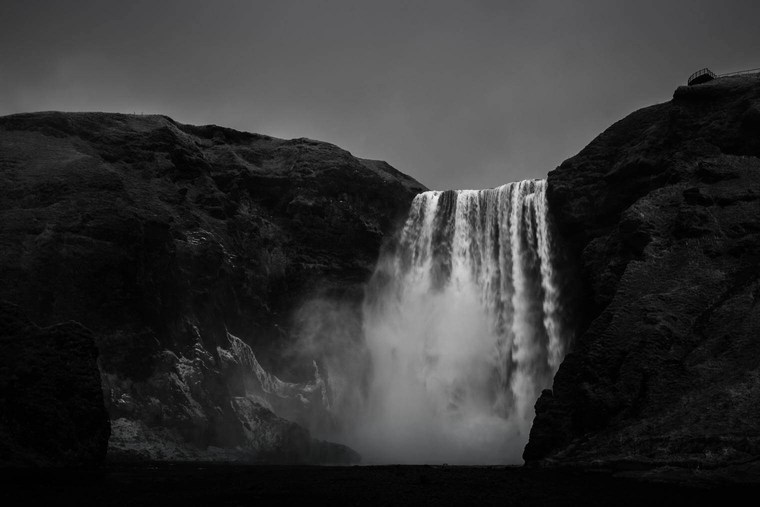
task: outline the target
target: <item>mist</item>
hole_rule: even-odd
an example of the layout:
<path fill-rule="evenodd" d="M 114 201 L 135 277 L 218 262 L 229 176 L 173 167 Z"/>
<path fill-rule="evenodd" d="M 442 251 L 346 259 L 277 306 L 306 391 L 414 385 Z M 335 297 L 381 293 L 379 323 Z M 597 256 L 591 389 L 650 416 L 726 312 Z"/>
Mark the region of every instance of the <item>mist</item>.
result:
<path fill-rule="evenodd" d="M 561 303 L 545 194 L 545 182 L 529 180 L 483 191 L 424 192 L 415 198 L 407 220 L 391 244 L 382 251 L 361 303 L 317 298 L 302 306 L 297 316 L 298 339 L 291 350 L 305 360 L 315 359 L 326 381 L 328 402 L 326 417 L 300 420 L 318 437 L 346 444 L 361 453 L 365 464 L 520 464 L 534 414 L 533 406 L 542 389 L 548 388 L 570 342 L 570 334 L 559 312 Z"/>

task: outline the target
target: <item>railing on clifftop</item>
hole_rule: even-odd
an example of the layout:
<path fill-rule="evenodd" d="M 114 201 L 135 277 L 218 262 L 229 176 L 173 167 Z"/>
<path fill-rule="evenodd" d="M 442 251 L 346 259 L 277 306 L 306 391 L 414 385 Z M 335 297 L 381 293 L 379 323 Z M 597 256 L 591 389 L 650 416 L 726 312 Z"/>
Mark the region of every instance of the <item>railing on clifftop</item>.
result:
<path fill-rule="evenodd" d="M 708 68 L 703 68 L 694 73 L 689 77 L 687 81 L 687 85 L 691 86 L 691 85 L 704 83 L 712 80 L 719 77 Z"/>
<path fill-rule="evenodd" d="M 760 68 L 753 68 L 755 69 L 750 69 L 721 74 L 716 77 L 726 77 L 739 75 L 760 72 Z"/>
<path fill-rule="evenodd" d="M 717 75 L 708 68 L 703 68 L 692 74 L 687 81 L 687 86 L 704 83 L 712 80 L 718 78 L 734 76 L 740 75 L 760 72 L 760 68 L 751 69 L 738 71 Z"/>

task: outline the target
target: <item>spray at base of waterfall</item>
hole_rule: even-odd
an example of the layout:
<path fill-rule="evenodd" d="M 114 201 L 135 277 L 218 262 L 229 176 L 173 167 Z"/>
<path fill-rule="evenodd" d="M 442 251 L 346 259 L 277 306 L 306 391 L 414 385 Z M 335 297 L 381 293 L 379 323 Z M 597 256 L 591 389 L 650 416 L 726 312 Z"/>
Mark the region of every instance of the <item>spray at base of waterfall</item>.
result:
<path fill-rule="evenodd" d="M 548 388 L 571 340 L 561 318 L 562 302 L 544 180 L 527 180 L 492 189 L 421 193 L 413 202 L 396 248 L 381 255 L 367 289 L 360 317 L 334 318 L 345 310 L 322 302 L 304 315 L 300 344 L 319 358 L 329 390 L 332 425 L 320 428 L 321 437 L 343 442 L 359 451 L 367 463 L 519 464 L 533 418 L 533 406 L 542 389 Z"/>

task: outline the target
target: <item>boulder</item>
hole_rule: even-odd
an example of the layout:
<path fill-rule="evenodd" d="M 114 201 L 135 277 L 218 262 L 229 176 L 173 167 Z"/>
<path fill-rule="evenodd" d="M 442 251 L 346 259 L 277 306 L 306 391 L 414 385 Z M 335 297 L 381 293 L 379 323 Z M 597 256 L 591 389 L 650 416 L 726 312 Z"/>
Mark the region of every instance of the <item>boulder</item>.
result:
<path fill-rule="evenodd" d="M 5 301 L 0 301 L 0 466 L 94 466 L 102 463 L 105 458 L 110 431 L 109 418 L 105 408 L 97 362 L 98 353 L 92 332 L 81 325 L 72 321 L 41 328 L 29 321 L 20 308 Z"/>

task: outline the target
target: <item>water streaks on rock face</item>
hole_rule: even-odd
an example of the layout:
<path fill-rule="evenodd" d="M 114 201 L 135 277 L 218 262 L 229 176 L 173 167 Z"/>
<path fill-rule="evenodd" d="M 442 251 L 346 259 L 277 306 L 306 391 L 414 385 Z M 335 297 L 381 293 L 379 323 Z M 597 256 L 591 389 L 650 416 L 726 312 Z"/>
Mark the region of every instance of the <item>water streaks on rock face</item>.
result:
<path fill-rule="evenodd" d="M 396 249 L 381 256 L 365 302 L 364 327 L 371 375 L 363 403 L 349 424 L 348 442 L 362 450 L 366 458 L 378 462 L 518 463 L 533 416 L 532 407 L 541 390 L 549 386 L 570 340 L 561 315 L 559 288 L 545 197 L 546 181 L 524 181 L 489 190 L 426 192 L 415 197 Z"/>

